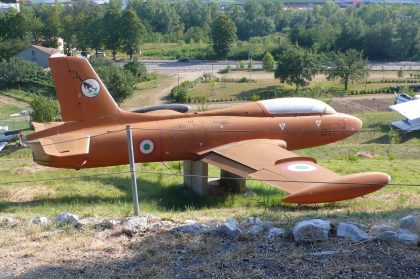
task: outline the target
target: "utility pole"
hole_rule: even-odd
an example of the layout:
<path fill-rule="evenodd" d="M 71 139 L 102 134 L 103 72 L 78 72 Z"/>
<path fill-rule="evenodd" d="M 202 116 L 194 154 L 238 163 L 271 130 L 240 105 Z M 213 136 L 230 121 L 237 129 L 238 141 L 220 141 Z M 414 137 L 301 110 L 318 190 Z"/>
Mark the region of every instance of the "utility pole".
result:
<path fill-rule="evenodd" d="M 133 199 L 134 207 L 134 212 L 136 216 L 139 216 L 140 214 L 138 197 L 138 193 L 136 175 L 135 165 L 134 154 L 133 146 L 132 133 L 131 127 L 132 126 L 128 125 L 126 127 L 127 135 L 128 149 L 130 168 L 131 182 Z"/>
<path fill-rule="evenodd" d="M 251 80 L 252 64 L 252 56 L 253 54 L 251 50 L 250 50 L 248 54 L 249 64 L 248 62 L 249 74 L 249 80 Z"/>

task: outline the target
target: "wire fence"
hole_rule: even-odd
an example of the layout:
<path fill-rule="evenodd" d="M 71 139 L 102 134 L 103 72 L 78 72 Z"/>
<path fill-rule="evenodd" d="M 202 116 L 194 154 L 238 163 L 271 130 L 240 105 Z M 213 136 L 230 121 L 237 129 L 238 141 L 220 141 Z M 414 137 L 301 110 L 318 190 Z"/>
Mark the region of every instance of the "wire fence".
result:
<path fill-rule="evenodd" d="M 269 183 L 272 182 L 276 182 L 293 183 L 300 184 L 304 183 L 313 184 L 323 184 L 346 185 L 353 185 L 368 186 L 377 185 L 377 183 L 363 183 L 343 182 L 325 181 L 303 180 L 275 179 L 261 179 L 237 177 L 210 176 L 206 175 L 199 175 L 179 173 L 173 173 L 157 172 L 144 170 L 140 170 L 139 173 L 159 176 L 178 177 L 191 177 L 211 179 L 241 180 L 252 181 L 260 181 Z M 12 181 L 0 182 L 0 186 L 9 186 L 17 184 L 21 184 L 39 182 L 62 181 L 90 178 L 102 177 L 118 175 L 126 174 L 130 174 L 130 171 L 122 171 L 118 172 L 114 172 L 94 174 L 85 175 L 77 176 L 69 176 L 50 178 L 39 179 L 25 180 L 18 180 Z M 389 183 L 388 186 L 409 187 L 420 187 L 420 184 L 414 183 Z"/>

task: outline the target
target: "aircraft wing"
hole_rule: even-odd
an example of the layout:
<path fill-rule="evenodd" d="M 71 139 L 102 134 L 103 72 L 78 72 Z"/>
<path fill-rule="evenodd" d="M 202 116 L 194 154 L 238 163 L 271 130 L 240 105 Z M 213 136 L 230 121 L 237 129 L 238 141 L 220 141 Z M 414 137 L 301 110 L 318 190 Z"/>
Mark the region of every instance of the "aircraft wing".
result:
<path fill-rule="evenodd" d="M 409 120 L 414 120 L 420 118 L 420 99 L 416 99 L 416 100 L 409 101 L 390 106 L 389 108 L 397 112 L 405 117 Z"/>
<path fill-rule="evenodd" d="M 7 142 L 0 142 L 0 151 L 2 151 L 2 149 L 9 143 Z"/>
<path fill-rule="evenodd" d="M 254 140 L 246 140 L 217 147 L 211 150 L 205 151 L 205 156 L 202 161 L 216 166 L 243 177 L 249 177 L 261 180 L 282 190 L 291 194 L 282 200 L 286 202 L 303 204 L 310 203 L 330 202 L 348 199 L 364 195 L 377 190 L 388 184 L 390 180 L 389 176 L 383 173 L 371 172 L 373 173 L 361 173 L 342 176 L 327 169 L 317 164 L 315 159 L 308 157 L 303 157 L 295 154 L 285 149 L 286 143 L 280 140 L 260 139 Z"/>

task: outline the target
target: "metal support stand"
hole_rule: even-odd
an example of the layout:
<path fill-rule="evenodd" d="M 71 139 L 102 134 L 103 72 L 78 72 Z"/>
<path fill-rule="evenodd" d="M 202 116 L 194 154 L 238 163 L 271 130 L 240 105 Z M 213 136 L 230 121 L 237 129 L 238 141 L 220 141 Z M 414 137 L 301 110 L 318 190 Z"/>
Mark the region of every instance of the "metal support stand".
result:
<path fill-rule="evenodd" d="M 133 144 L 131 126 L 127 124 L 126 129 L 127 133 L 128 149 L 130 168 L 131 182 L 133 199 L 134 207 L 134 211 L 136 216 L 139 216 L 140 212 L 139 208 L 138 193 L 136 177 L 135 163 L 134 156 Z"/>

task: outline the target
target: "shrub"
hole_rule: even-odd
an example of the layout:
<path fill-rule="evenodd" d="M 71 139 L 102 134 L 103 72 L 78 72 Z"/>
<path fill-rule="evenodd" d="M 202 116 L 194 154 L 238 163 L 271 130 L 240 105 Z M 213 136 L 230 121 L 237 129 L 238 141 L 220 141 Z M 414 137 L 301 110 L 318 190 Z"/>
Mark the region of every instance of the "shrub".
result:
<path fill-rule="evenodd" d="M 2 60 L 0 63 L 0 81 L 8 85 L 25 85 L 31 82 L 35 79 L 45 77 L 46 73 L 44 72 L 42 68 L 35 63 L 23 60 L 17 57 L 13 57 L 8 60 Z"/>
<path fill-rule="evenodd" d="M 52 121 L 56 119 L 59 113 L 59 108 L 56 102 L 56 101 L 53 100 L 43 96 L 34 96 L 30 103 L 31 111 L 30 115 L 33 122 L 48 122 Z"/>
<path fill-rule="evenodd" d="M 124 65 L 124 69 L 130 72 L 136 77 L 138 82 L 141 82 L 147 80 L 147 72 L 145 64 L 137 60 L 133 60 L 135 61 L 131 61 Z"/>
<path fill-rule="evenodd" d="M 270 52 L 266 52 L 263 58 L 263 63 L 262 65 L 264 69 L 270 71 L 274 69 L 275 62 L 274 58 Z"/>
<path fill-rule="evenodd" d="M 237 68 L 240 69 L 244 69 L 245 67 L 245 65 L 243 61 L 242 60 L 237 63 Z"/>

